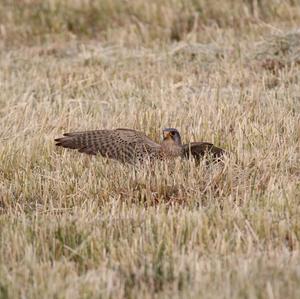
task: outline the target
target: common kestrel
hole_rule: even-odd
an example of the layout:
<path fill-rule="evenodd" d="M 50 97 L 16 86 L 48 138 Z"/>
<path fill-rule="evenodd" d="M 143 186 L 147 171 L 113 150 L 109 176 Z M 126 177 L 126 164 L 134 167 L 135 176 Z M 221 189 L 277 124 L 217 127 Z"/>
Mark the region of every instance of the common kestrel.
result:
<path fill-rule="evenodd" d="M 167 128 L 163 129 L 163 140 L 161 144 L 154 142 L 142 132 L 130 129 L 119 128 L 112 130 L 98 130 L 78 132 L 69 133 L 65 133 L 63 137 L 55 139 L 57 146 L 61 146 L 65 148 L 76 149 L 80 152 L 92 155 L 100 154 L 105 157 L 132 164 L 143 162 L 147 160 L 162 159 L 170 159 L 180 157 L 188 159 L 192 157 L 199 162 L 206 154 L 211 156 L 215 160 L 221 159 L 225 151 L 207 142 L 193 142 L 183 145 L 181 141 L 181 137 L 177 129 L 171 128 Z"/>

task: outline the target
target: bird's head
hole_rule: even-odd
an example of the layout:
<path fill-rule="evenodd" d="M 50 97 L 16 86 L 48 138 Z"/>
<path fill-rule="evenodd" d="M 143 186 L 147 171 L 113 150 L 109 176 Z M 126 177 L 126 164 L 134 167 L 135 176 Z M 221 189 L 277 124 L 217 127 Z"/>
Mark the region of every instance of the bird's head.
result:
<path fill-rule="evenodd" d="M 176 143 L 176 144 L 181 146 L 181 137 L 177 129 L 173 128 L 166 128 L 164 129 L 163 130 L 163 140 L 166 141 L 172 141 Z"/>

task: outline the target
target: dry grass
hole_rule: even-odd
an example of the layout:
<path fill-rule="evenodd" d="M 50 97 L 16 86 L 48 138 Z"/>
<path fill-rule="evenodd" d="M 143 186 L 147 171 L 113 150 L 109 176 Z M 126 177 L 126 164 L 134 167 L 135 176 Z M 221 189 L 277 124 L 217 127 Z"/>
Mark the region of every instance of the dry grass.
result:
<path fill-rule="evenodd" d="M 157 1 L 42 1 L 26 0 L 20 6 L 20 1 L 1 1 L 0 8 L 0 179 L 0 298 L 271 298 L 300 298 L 300 93 L 299 44 L 295 27 L 300 18 L 300 7 L 291 1 L 220 1 L 217 6 L 211 1 Z M 176 161 L 175 165 L 156 164 L 154 173 L 146 168 L 139 170 L 97 157 L 93 158 L 55 148 L 53 139 L 66 131 L 99 128 L 129 127 L 142 130 L 159 142 L 162 127 L 178 127 L 184 140 L 208 140 L 232 152 L 224 167 L 200 165 L 197 169 L 191 162 Z"/>

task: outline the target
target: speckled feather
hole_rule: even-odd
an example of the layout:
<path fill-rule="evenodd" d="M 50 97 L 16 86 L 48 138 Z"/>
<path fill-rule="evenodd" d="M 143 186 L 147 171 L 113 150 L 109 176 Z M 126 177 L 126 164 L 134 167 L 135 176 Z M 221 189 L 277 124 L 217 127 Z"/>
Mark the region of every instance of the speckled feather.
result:
<path fill-rule="evenodd" d="M 180 157 L 188 159 L 192 156 L 197 162 L 206 155 L 211 155 L 214 160 L 218 160 L 226 152 L 210 143 L 204 142 L 193 142 L 185 145 L 177 144 L 171 139 L 166 140 L 161 145 L 154 142 L 142 132 L 130 129 L 119 129 L 111 130 L 100 130 L 77 132 L 69 133 L 65 133 L 63 137 L 55 139 L 57 146 L 61 146 L 65 148 L 76 149 L 80 152 L 92 155 L 100 154 L 105 157 L 128 163 L 134 164 L 148 160 L 170 158 Z M 179 132 L 175 129 L 164 129 L 168 132 L 173 130 L 180 137 Z"/>
<path fill-rule="evenodd" d="M 183 157 L 189 159 L 191 155 L 195 160 L 199 160 L 204 157 L 202 156 L 208 155 L 212 156 L 213 159 L 218 159 L 222 157 L 225 153 L 226 152 L 222 149 L 215 146 L 211 143 L 205 142 L 191 142 L 193 143 L 189 143 L 182 146 L 183 152 L 182 151 Z"/>
<path fill-rule="evenodd" d="M 72 149 L 78 149 L 79 152 L 94 155 L 99 153 L 103 156 L 109 158 L 121 161 L 122 162 L 135 163 L 138 161 L 142 162 L 146 159 L 160 158 L 160 145 L 154 142 L 143 133 L 141 132 L 129 129 L 117 129 L 115 130 L 98 130 L 81 132 L 65 133 L 64 137 L 55 139 L 56 145 Z"/>

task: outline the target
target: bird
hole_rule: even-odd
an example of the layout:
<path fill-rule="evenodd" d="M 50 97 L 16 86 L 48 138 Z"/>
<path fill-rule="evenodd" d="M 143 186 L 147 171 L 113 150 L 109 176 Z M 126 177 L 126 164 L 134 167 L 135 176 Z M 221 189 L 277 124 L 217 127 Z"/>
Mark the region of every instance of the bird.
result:
<path fill-rule="evenodd" d="M 213 161 L 220 161 L 226 152 L 222 149 L 208 142 L 191 142 L 186 144 L 182 144 L 180 133 L 176 128 L 163 128 L 163 140 L 161 144 L 156 143 L 142 132 L 136 130 L 124 128 L 118 128 L 116 129 L 108 129 L 85 131 L 78 132 L 64 133 L 62 137 L 55 139 L 56 145 L 65 148 L 72 149 L 76 149 L 81 153 L 92 155 L 100 154 L 101 156 L 119 161 L 123 163 L 135 164 L 142 163 L 146 161 L 161 160 L 168 160 L 180 157 L 184 159 L 193 159 L 198 163 L 206 156 L 210 156 Z"/>

